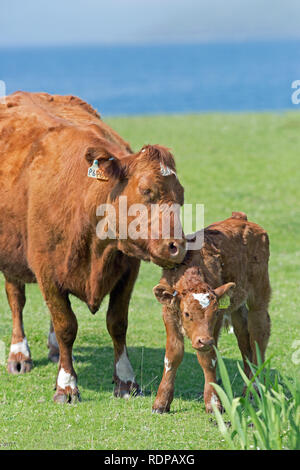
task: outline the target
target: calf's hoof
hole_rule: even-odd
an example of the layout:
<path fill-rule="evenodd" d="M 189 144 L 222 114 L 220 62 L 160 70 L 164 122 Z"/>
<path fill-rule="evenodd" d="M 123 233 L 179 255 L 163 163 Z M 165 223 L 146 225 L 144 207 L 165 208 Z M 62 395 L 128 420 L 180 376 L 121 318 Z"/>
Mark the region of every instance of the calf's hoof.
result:
<path fill-rule="evenodd" d="M 209 406 L 204 409 L 206 409 L 206 413 L 210 414 L 214 413 L 214 411 L 212 407 L 210 406 Z M 217 406 L 217 408 L 221 414 L 223 414 L 225 410 L 224 409 L 222 406 Z"/>
<path fill-rule="evenodd" d="M 30 372 L 33 367 L 33 363 L 31 359 L 26 359 L 22 360 L 8 360 L 7 365 L 7 369 L 8 373 L 16 375 L 17 374 L 24 374 Z"/>
<path fill-rule="evenodd" d="M 207 403 L 209 404 L 205 404 L 206 413 L 214 413 L 214 411 L 213 407 L 211 403 Z M 214 403 L 216 407 L 219 411 L 220 413 L 224 413 L 225 410 L 224 409 L 220 402 L 216 402 L 218 403 Z"/>
<path fill-rule="evenodd" d="M 72 390 L 66 390 L 58 389 L 55 394 L 53 398 L 54 401 L 59 404 L 66 404 L 64 403 L 74 404 L 80 402 L 81 400 L 80 394 L 78 389 Z"/>
<path fill-rule="evenodd" d="M 152 413 L 155 414 L 161 414 L 168 413 L 170 411 L 170 407 L 160 407 L 154 408 L 153 406 L 152 411 Z"/>

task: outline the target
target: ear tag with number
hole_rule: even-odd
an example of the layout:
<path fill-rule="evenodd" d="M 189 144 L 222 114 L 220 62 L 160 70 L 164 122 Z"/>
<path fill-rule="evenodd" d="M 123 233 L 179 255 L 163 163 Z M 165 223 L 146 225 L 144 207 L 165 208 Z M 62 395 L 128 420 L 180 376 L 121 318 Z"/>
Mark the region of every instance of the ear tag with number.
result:
<path fill-rule="evenodd" d="M 94 160 L 93 164 L 88 170 L 88 177 L 103 181 L 107 181 L 109 180 L 102 169 L 98 167 L 100 166 L 99 165 L 98 160 Z"/>
<path fill-rule="evenodd" d="M 226 296 L 221 297 L 218 302 L 219 309 L 227 309 L 230 305 L 230 299 L 228 295 L 224 295 Z"/>
<path fill-rule="evenodd" d="M 99 170 L 99 167 L 98 160 L 94 160 L 94 161 L 91 167 L 89 167 L 88 172 L 88 177 L 94 178 L 97 179 L 97 170 Z"/>

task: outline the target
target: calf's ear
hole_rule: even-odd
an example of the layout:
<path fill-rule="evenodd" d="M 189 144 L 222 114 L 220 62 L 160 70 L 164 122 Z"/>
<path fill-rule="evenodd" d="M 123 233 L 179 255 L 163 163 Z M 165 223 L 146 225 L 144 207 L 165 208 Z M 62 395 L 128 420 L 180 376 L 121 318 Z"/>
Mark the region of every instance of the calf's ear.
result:
<path fill-rule="evenodd" d="M 158 284 L 153 288 L 153 292 L 159 302 L 165 305 L 173 305 L 175 301 L 177 296 L 177 292 L 167 286 L 163 284 Z"/>
<path fill-rule="evenodd" d="M 215 295 L 216 294 L 220 309 L 221 308 L 227 308 L 230 304 L 230 299 L 232 292 L 236 286 L 236 284 L 232 282 L 229 282 L 215 289 L 214 290 Z"/>

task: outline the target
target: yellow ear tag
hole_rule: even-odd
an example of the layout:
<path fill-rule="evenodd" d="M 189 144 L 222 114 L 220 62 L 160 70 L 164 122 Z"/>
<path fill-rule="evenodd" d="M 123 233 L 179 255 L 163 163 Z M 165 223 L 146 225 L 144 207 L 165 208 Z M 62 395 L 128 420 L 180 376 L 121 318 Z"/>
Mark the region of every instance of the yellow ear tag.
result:
<path fill-rule="evenodd" d="M 102 169 L 99 168 L 96 172 L 96 176 L 97 180 L 105 181 L 109 181 L 109 179 L 105 175 Z"/>
<path fill-rule="evenodd" d="M 229 307 L 230 305 L 230 299 L 228 295 L 224 295 L 226 296 L 221 297 L 218 302 L 219 309 L 225 309 Z"/>
<path fill-rule="evenodd" d="M 100 166 L 99 165 L 98 160 L 94 160 L 93 164 L 88 170 L 88 177 L 103 181 L 107 181 L 109 180 L 102 169 L 98 167 Z"/>

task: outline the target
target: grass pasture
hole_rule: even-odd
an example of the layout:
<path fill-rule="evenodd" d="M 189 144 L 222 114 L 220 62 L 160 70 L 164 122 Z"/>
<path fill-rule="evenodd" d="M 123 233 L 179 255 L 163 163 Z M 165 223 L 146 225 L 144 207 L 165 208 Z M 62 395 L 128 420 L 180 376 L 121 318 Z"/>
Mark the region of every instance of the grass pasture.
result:
<path fill-rule="evenodd" d="M 202 396 L 203 386 L 203 375 L 191 346 L 186 341 L 186 354 L 178 372 L 174 400 L 170 414 L 162 415 L 151 415 L 151 406 L 162 374 L 165 338 L 160 305 L 153 297 L 152 288 L 160 279 L 160 267 L 143 263 L 130 306 L 128 336 L 129 354 L 139 382 L 146 391 L 145 397 L 124 401 L 113 398 L 112 372 L 113 360 L 112 344 L 105 325 L 106 300 L 94 317 L 79 300 L 72 298 L 72 306 L 78 317 L 79 329 L 74 349 L 75 362 L 82 402 L 76 405 L 62 406 L 53 403 L 52 398 L 57 366 L 47 361 L 47 338 L 49 319 L 47 309 L 37 286 L 27 285 L 27 301 L 24 313 L 24 324 L 35 367 L 30 374 L 23 376 L 9 376 L 4 365 L 0 365 L 0 449 L 226 449 L 227 445 L 210 415 L 206 415 Z M 171 148 L 176 158 L 178 175 L 185 188 L 185 202 L 205 204 L 205 225 L 229 216 L 233 210 L 246 212 L 249 219 L 263 226 L 269 232 L 271 249 L 270 274 L 273 292 L 270 308 L 272 330 L 267 355 L 274 354 L 272 366 L 292 378 L 299 372 L 299 365 L 292 361 L 295 341 L 299 339 L 300 203 L 299 165 L 300 155 L 300 112 L 277 114 L 211 114 L 112 118 L 107 120 L 136 150 L 146 143 L 160 143 Z M 242 386 L 236 364 L 241 358 L 234 335 L 223 331 L 219 347 L 228 369 L 234 393 L 240 393 Z M 4 342 L 7 357 L 11 333 L 11 317 L 1 276 L 0 281 L 0 339 Z"/>

